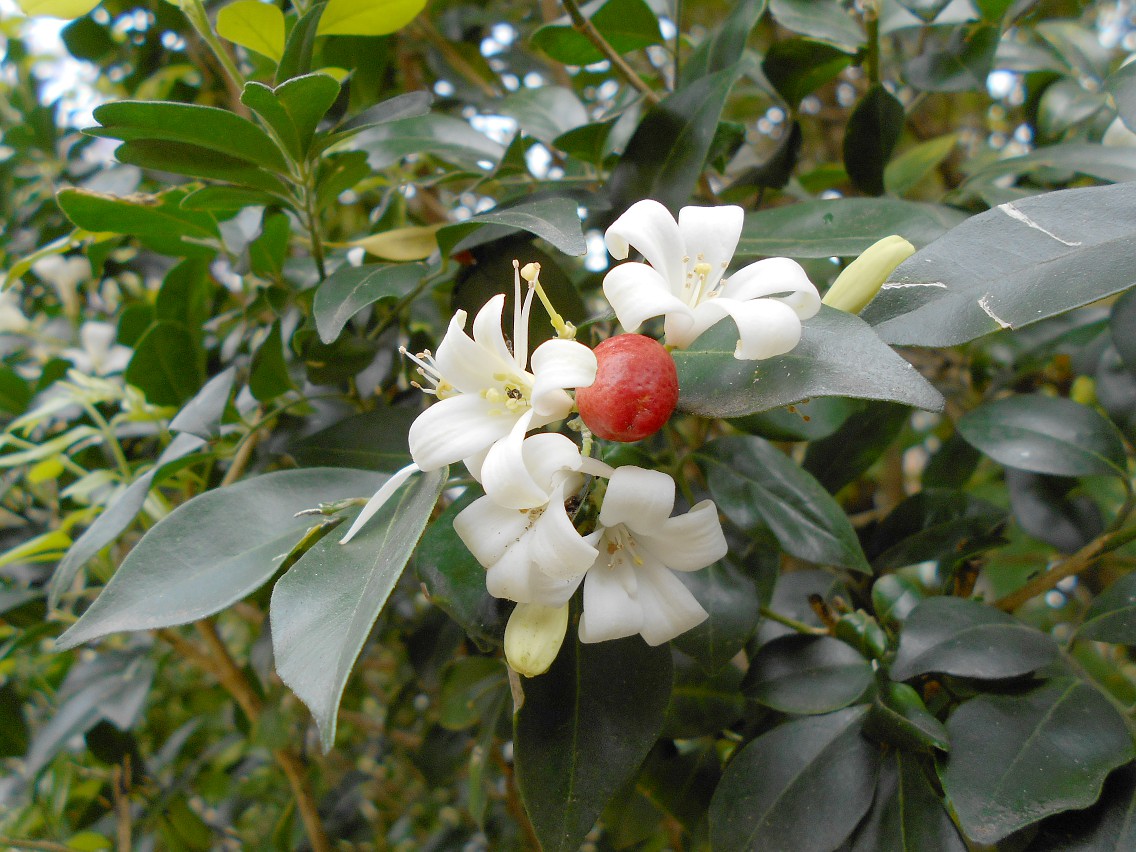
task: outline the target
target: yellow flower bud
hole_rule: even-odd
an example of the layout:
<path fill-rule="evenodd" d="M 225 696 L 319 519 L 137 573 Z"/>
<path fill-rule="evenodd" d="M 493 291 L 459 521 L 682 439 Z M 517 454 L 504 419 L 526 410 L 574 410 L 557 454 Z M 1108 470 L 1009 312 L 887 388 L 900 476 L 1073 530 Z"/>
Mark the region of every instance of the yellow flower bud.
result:
<path fill-rule="evenodd" d="M 1094 379 L 1088 376 L 1081 375 L 1076 377 L 1073 382 L 1070 389 L 1070 398 L 1083 405 L 1096 405 L 1097 399 Z"/>
<path fill-rule="evenodd" d="M 850 313 L 857 314 L 872 300 L 890 275 L 900 264 L 914 253 L 915 249 L 910 242 L 900 236 L 892 235 L 880 240 L 872 245 L 844 269 L 822 299 L 823 304 Z"/>
<path fill-rule="evenodd" d="M 504 648 L 507 661 L 514 670 L 527 677 L 534 677 L 547 671 L 555 659 L 562 645 L 567 629 L 569 607 L 567 603 L 560 607 L 548 607 L 537 604 L 520 603 L 516 606 L 507 623 L 504 639 Z"/>

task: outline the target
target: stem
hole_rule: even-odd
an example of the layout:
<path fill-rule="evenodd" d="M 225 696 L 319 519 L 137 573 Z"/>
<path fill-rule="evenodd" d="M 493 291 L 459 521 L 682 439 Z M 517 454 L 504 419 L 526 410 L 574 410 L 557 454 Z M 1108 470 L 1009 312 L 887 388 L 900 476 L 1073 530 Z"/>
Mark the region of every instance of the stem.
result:
<path fill-rule="evenodd" d="M 260 429 L 254 426 L 245 437 L 233 457 L 232 461 L 221 482 L 219 487 L 224 487 L 232 484 L 240 478 L 247 466 L 253 451 L 259 439 Z"/>
<path fill-rule="evenodd" d="M 659 104 L 661 98 L 635 71 L 605 39 L 588 19 L 584 17 L 576 0 L 561 0 L 572 21 L 573 28 L 591 42 L 612 65 L 633 87 L 639 91 L 651 105 Z"/>
<path fill-rule="evenodd" d="M 110 425 L 93 404 L 83 402 L 83 407 L 93 421 L 109 447 L 119 471 L 128 483 L 131 479 L 131 471 L 124 453 Z"/>
<path fill-rule="evenodd" d="M 1100 536 L 1075 553 L 1029 581 L 1019 589 L 1000 599 L 994 604 L 997 608 L 1007 612 L 1012 612 L 1031 599 L 1055 588 L 1062 580 L 1080 573 L 1095 565 L 1100 557 L 1136 539 L 1136 527 L 1130 527 Z"/>
<path fill-rule="evenodd" d="M 303 182 L 302 189 L 305 223 L 309 233 L 312 257 L 315 264 L 320 282 L 324 281 L 327 277 L 325 262 L 325 254 L 319 227 L 319 221 L 317 209 L 317 195 L 315 185 L 315 172 L 310 163 L 303 164 Z"/>
<path fill-rule="evenodd" d="M 245 81 L 231 56 L 215 34 L 201 0 L 185 0 L 178 5 L 186 16 L 198 34 L 211 50 L 216 57 L 226 74 L 230 83 L 234 86 L 238 95 L 243 89 Z"/>
<path fill-rule="evenodd" d="M 876 2 L 865 2 L 863 15 L 867 38 L 867 51 L 865 59 L 865 66 L 870 85 L 874 85 L 881 83 L 880 64 L 879 35 L 879 10 Z"/>
<path fill-rule="evenodd" d="M 673 73 L 672 90 L 678 86 L 681 68 L 681 59 L 680 55 L 681 41 L 681 26 L 683 7 L 683 0 L 675 0 L 675 11 L 674 22 L 675 30 L 673 54 Z"/>
<path fill-rule="evenodd" d="M 799 633 L 806 635 L 828 635 L 828 631 L 823 628 L 813 626 L 787 616 L 778 613 L 764 606 L 760 606 L 759 611 L 762 616 L 788 627 Z"/>

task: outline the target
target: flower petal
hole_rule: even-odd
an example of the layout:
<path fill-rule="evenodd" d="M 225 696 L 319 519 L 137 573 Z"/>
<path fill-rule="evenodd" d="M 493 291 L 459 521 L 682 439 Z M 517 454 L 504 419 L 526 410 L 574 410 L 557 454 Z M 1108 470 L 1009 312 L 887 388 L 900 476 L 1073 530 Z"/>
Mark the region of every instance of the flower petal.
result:
<path fill-rule="evenodd" d="M 724 205 L 712 207 L 685 207 L 680 210 L 678 220 L 679 230 L 689 258 L 685 265 L 687 273 L 699 262 L 708 263 L 710 269 L 702 286 L 702 292 L 708 293 L 719 281 L 732 259 L 742 231 L 744 216 L 742 208 L 734 205 Z"/>
<path fill-rule="evenodd" d="M 707 618 L 708 614 L 678 577 L 669 570 L 654 568 L 639 571 L 637 596 L 641 612 L 641 634 L 649 645 L 656 646 L 668 641 L 696 626 Z"/>
<path fill-rule="evenodd" d="M 466 312 L 458 310 L 451 319 L 447 331 L 439 345 L 435 358 L 436 369 L 442 377 L 461 393 L 478 394 L 493 383 L 492 374 L 502 370 L 497 357 L 490 351 L 474 342 L 464 331 Z"/>
<path fill-rule="evenodd" d="M 743 301 L 720 297 L 700 304 L 695 312 L 697 322 L 692 328 L 695 337 L 715 324 L 721 316 L 730 315 L 738 328 L 739 340 L 733 356 L 740 360 L 760 360 L 784 354 L 792 350 L 800 341 L 802 330 L 800 317 L 790 307 L 780 300 L 765 298 Z"/>
<path fill-rule="evenodd" d="M 488 568 L 501 559 L 507 548 L 524 535 L 530 524 L 528 513 L 500 506 L 484 495 L 473 502 L 454 517 L 452 528 L 482 566 Z"/>
<path fill-rule="evenodd" d="M 486 576 L 486 588 L 495 597 L 512 600 L 522 603 L 537 603 L 547 606 L 561 606 L 569 600 L 580 583 L 580 577 L 567 580 L 558 580 L 548 576 L 536 568 L 530 557 L 529 550 L 524 539 L 508 547 L 503 556 L 488 569 Z"/>
<path fill-rule="evenodd" d="M 552 339 L 540 345 L 533 353 L 531 362 L 534 379 L 531 395 L 531 405 L 538 416 L 534 422 L 535 427 L 563 418 L 571 411 L 572 401 L 563 389 L 589 386 L 594 382 L 597 369 L 597 360 L 593 351 L 581 343 L 572 340 Z"/>
<path fill-rule="evenodd" d="M 634 571 L 620 559 L 609 568 L 606 564 L 598 564 L 589 570 L 584 580 L 583 611 L 579 624 L 579 638 L 581 642 L 590 643 L 626 637 L 638 633 L 642 625 L 642 611 L 634 596 L 636 585 Z"/>
<path fill-rule="evenodd" d="M 600 553 L 593 544 L 581 537 L 565 510 L 564 502 L 568 487 L 563 482 L 554 492 L 546 509 L 534 525 L 528 536 L 531 557 L 542 572 L 551 578 L 560 580 L 579 579 L 594 563 Z"/>
<path fill-rule="evenodd" d="M 721 296 L 741 301 L 776 296 L 778 300 L 790 306 L 801 319 L 809 319 L 818 312 L 821 304 L 819 293 L 801 266 L 791 258 L 775 257 L 755 262 L 744 267 L 729 277 L 721 291 Z"/>
<path fill-rule="evenodd" d="M 406 482 L 410 476 L 421 471 L 417 464 L 412 463 L 392 474 L 368 501 L 347 532 L 341 540 L 340 544 L 347 544 L 358 532 L 382 507 L 402 484 Z"/>
<path fill-rule="evenodd" d="M 493 354 L 505 366 L 513 367 L 514 363 L 513 355 L 505 342 L 502 321 L 505 298 L 504 294 L 497 294 L 484 304 L 475 317 L 473 325 L 473 338 L 477 344 Z"/>
<path fill-rule="evenodd" d="M 669 475 L 660 471 L 644 469 L 636 466 L 627 465 L 616 468 L 610 478 L 599 516 L 599 523 L 604 527 L 611 527 L 622 523 L 635 532 L 646 532 L 652 530 L 669 518 L 675 499 L 675 483 Z"/>
<path fill-rule="evenodd" d="M 670 569 L 684 571 L 692 571 L 704 568 L 724 557 L 728 549 L 715 504 L 708 499 L 697 504 L 687 513 L 667 519 L 660 525 L 638 534 L 637 543 L 654 558 Z"/>
<path fill-rule="evenodd" d="M 487 495 L 500 505 L 513 509 L 527 509 L 542 506 L 547 503 L 551 486 L 551 475 L 545 483 L 535 479 L 525 463 L 525 434 L 530 427 L 534 412 L 530 410 L 524 412 L 507 435 L 493 444 L 486 455 L 480 471 L 481 481 Z"/>
<path fill-rule="evenodd" d="M 620 265 L 609 271 L 603 281 L 604 294 L 612 306 L 622 327 L 629 332 L 635 332 L 646 319 L 672 313 L 689 313 L 689 309 L 672 288 L 671 284 L 655 269 L 645 264 L 632 262 Z"/>
<path fill-rule="evenodd" d="M 684 272 L 683 259 L 685 252 L 680 231 L 677 223 L 665 206 L 651 198 L 634 203 L 606 230 L 605 243 L 612 256 L 620 260 L 627 259 L 630 247 L 636 248 L 670 285 L 674 293 L 683 284 Z"/>
<path fill-rule="evenodd" d="M 503 411 L 500 406 L 474 394 L 462 394 L 439 401 L 420 414 L 409 428 L 408 442 L 412 457 L 423 470 L 433 470 L 481 452 L 498 440 L 508 434 L 518 417 Z"/>

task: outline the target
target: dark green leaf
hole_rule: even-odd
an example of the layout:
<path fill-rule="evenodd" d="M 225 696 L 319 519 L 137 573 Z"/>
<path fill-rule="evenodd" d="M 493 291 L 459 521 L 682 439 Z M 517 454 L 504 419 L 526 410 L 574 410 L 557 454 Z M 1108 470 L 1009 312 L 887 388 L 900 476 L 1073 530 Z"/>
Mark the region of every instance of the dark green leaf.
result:
<path fill-rule="evenodd" d="M 61 597 L 70 587 L 75 577 L 89 560 L 126 530 L 141 510 L 152 487 L 185 464 L 173 464 L 198 450 L 206 444 L 203 439 L 191 434 L 183 434 L 176 437 L 159 457 L 153 468 L 138 477 L 113 500 L 74 543 L 56 568 L 48 585 L 48 605 L 53 608 L 57 606 Z M 230 371 L 229 382 L 233 378 Z"/>
<path fill-rule="evenodd" d="M 662 728 L 672 684 L 671 654 L 667 646 L 650 648 L 638 637 L 585 645 L 569 637 L 551 669 L 544 675 L 524 681 L 525 702 L 515 715 L 514 741 L 517 783 L 538 839 L 546 852 L 575 852 L 613 795 L 642 763 Z"/>
<path fill-rule="evenodd" d="M 891 234 L 902 236 L 918 247 L 925 246 L 968 218 L 965 214 L 950 207 L 884 198 L 846 198 L 842 199 L 806 201 L 746 215 L 741 238 L 736 253 L 738 257 L 787 256 L 799 258 L 856 257 L 882 237 Z"/>
<path fill-rule="evenodd" d="M 317 3 L 299 18 L 288 33 L 283 54 L 278 65 L 274 82 L 277 86 L 292 78 L 308 74 L 312 69 L 312 57 L 320 19 L 327 4 Z"/>
<path fill-rule="evenodd" d="M 1001 535 L 1007 516 L 1006 510 L 962 492 L 934 489 L 926 489 L 904 500 L 875 529 L 868 540 L 872 564 L 879 570 L 887 570 L 932 560 L 950 565 L 1003 542 Z"/>
<path fill-rule="evenodd" d="M 320 121 L 335 102 L 340 93 L 340 85 L 333 77 L 323 73 L 312 73 L 289 79 L 277 86 L 273 93 L 289 115 L 297 133 L 301 151 L 306 153 L 310 145 Z"/>
<path fill-rule="evenodd" d="M 623 54 L 661 42 L 658 20 L 650 7 L 642 0 L 608 0 L 602 3 L 590 3 L 583 6 L 582 11 L 602 37 L 619 53 Z M 558 21 L 542 27 L 532 34 L 531 43 L 562 64 L 585 66 L 601 61 L 606 58 L 586 37 L 572 26 L 570 21 Z"/>
<path fill-rule="evenodd" d="M 1136 847 L 1136 765 L 1129 764 L 1109 776 L 1105 783 L 1102 795 L 1095 805 L 1085 810 L 1069 811 L 1042 822 L 1036 840 L 1028 848 L 1028 852 L 1123 852 Z"/>
<path fill-rule="evenodd" d="M 148 629 L 186 623 L 219 611 L 260 587 L 274 574 L 293 545 L 313 523 L 310 518 L 295 518 L 296 512 L 317 507 L 322 502 L 370 496 L 383 480 L 377 474 L 347 469 L 323 468 L 270 473 L 202 494 L 181 505 L 148 531 L 132 550 L 97 599 L 56 644 L 65 649 L 113 632 Z"/>
<path fill-rule="evenodd" d="M 578 96 L 570 89 L 560 86 L 545 85 L 537 89 L 522 89 L 506 96 L 497 108 L 503 114 L 515 119 L 521 132 L 527 136 L 548 144 L 565 133 L 588 123 L 588 113 Z"/>
<path fill-rule="evenodd" d="M 217 185 L 210 185 L 195 190 L 185 195 L 181 202 L 181 207 L 187 211 L 235 211 L 246 207 L 278 205 L 283 202 L 278 196 L 245 187 Z"/>
<path fill-rule="evenodd" d="M 745 715 L 746 702 L 739 689 L 742 678 L 742 672 L 734 666 L 724 667 L 710 675 L 694 660 L 675 650 L 674 655 L 674 684 L 667 712 L 667 720 L 661 736 L 665 738 L 685 739 L 714 734 L 732 725 Z"/>
<path fill-rule="evenodd" d="M 998 159 L 974 174 L 968 183 L 967 188 L 986 189 L 996 200 L 1001 201 L 997 194 L 998 184 L 1024 176 L 1035 176 L 1048 183 L 1058 183 L 1071 180 L 1076 175 L 1082 175 L 1106 182 L 1130 182 L 1136 180 L 1136 165 L 1129 149 L 1088 142 L 1069 141 L 1043 147 L 1021 156 Z M 1054 171 L 1060 176 L 1054 181 Z"/>
<path fill-rule="evenodd" d="M 115 151 L 116 158 L 121 162 L 152 170 L 221 181 L 246 187 L 270 194 L 279 199 L 287 198 L 287 190 L 282 181 L 267 171 L 247 162 L 197 146 L 162 140 L 144 139 L 122 143 Z"/>
<path fill-rule="evenodd" d="M 208 264 L 201 258 L 191 258 L 183 261 L 171 269 L 164 278 L 154 305 L 155 320 L 177 322 L 187 326 L 196 339 L 200 339 L 200 328 L 210 317 L 210 299 L 214 285 L 208 275 Z"/>
<path fill-rule="evenodd" d="M 742 0 L 734 4 L 714 34 L 705 38 L 691 56 L 682 64 L 679 85 L 675 88 L 683 88 L 698 79 L 725 69 L 741 59 L 744 53 L 748 37 L 767 7 L 765 0 Z"/>
<path fill-rule="evenodd" d="M 828 713 L 848 706 L 863 694 L 873 681 L 872 667 L 869 662 L 848 644 L 830 637 L 818 636 L 790 635 L 775 639 L 763 645 L 751 662 L 742 687 L 746 695 L 773 709 L 789 714 L 812 715 Z"/>
<path fill-rule="evenodd" d="M 879 760 L 877 749 L 860 735 L 866 707 L 853 707 L 830 714 L 791 721 L 765 733 L 739 751 L 727 766 L 710 806 L 710 838 L 714 852 L 752 852 L 756 849 L 831 852 L 847 838 L 871 804 Z"/>
<path fill-rule="evenodd" d="M 283 280 L 284 265 L 287 258 L 291 227 L 288 217 L 280 212 L 266 217 L 262 226 L 261 234 L 248 245 L 250 266 L 253 273 L 269 279 Z"/>
<path fill-rule="evenodd" d="M 942 408 L 942 396 L 906 361 L 878 339 L 869 326 L 855 316 L 823 305 L 820 314 L 805 322 L 801 342 L 788 354 L 760 361 L 734 359 L 737 337 L 736 327 L 729 321 L 720 322 L 702 335 L 686 350 L 673 351 L 680 383 L 679 409 L 709 417 L 738 417 L 818 397 L 835 396 L 888 400 L 931 410 Z"/>
<path fill-rule="evenodd" d="M 160 320 L 154 324 L 138 342 L 125 372 L 126 381 L 142 390 L 148 401 L 156 405 L 180 406 L 197 393 L 204 381 L 201 348 L 185 323 Z"/>
<path fill-rule="evenodd" d="M 853 413 L 863 410 L 865 404 L 861 401 L 842 397 L 819 397 L 801 403 L 732 419 L 730 424 L 742 431 L 775 441 L 812 441 L 821 440 L 833 434 Z"/>
<path fill-rule="evenodd" d="M 902 751 L 894 751 L 884 757 L 873 807 L 853 838 L 850 852 L 932 852 L 966 852 L 967 847 L 927 777 L 918 758 Z"/>
<path fill-rule="evenodd" d="M 902 623 L 925 595 L 923 588 L 913 580 L 899 574 L 889 574 L 877 579 L 872 588 L 873 609 L 880 622 L 894 626 Z"/>
<path fill-rule="evenodd" d="M 25 411 L 33 396 L 31 387 L 12 369 L 5 364 L 0 364 L 0 410 L 14 416 L 18 416 Z"/>
<path fill-rule="evenodd" d="M 609 152 L 608 143 L 617 122 L 613 120 L 609 121 L 584 124 L 553 139 L 553 147 L 576 159 L 596 165 L 601 165 Z"/>
<path fill-rule="evenodd" d="M 421 263 L 372 265 L 353 267 L 345 264 L 331 274 L 317 289 L 313 305 L 313 313 L 321 340 L 329 344 L 336 340 L 351 317 L 365 307 L 381 300 L 395 300 L 407 294 L 424 276 L 426 267 Z"/>
<path fill-rule="evenodd" d="M 851 114 L 846 127 L 843 144 L 843 159 L 847 173 L 858 188 L 871 195 L 881 195 L 885 192 L 884 169 L 902 132 L 904 123 L 904 110 L 902 104 L 881 84 L 876 84 L 862 97 Z"/>
<path fill-rule="evenodd" d="M 902 749 L 911 750 L 937 749 L 948 752 L 950 746 L 949 736 L 945 727 L 926 707 L 918 692 L 906 684 L 894 682 L 881 678 L 881 683 L 865 725 L 866 731 L 876 738 Z"/>
<path fill-rule="evenodd" d="M 767 442 L 755 437 L 736 436 L 717 439 L 703 446 L 695 457 L 704 471 L 717 505 L 733 522 L 746 530 L 762 524 L 771 530 L 784 550 L 796 557 L 813 563 L 835 565 L 866 573 L 870 570 L 848 517 L 828 492 L 784 454 Z"/>
<path fill-rule="evenodd" d="M 427 530 L 414 555 L 414 568 L 432 603 L 448 615 L 484 650 L 501 645 L 506 621 L 510 608 L 509 602 L 492 597 L 485 588 L 485 571 L 453 530 L 453 517 L 481 494 L 479 489 L 471 488 L 443 512 Z"/>
<path fill-rule="evenodd" d="M 64 189 L 57 194 L 57 203 L 70 220 L 79 227 L 92 232 L 111 232 L 135 235 L 147 246 L 163 254 L 190 257 L 211 257 L 219 246 L 220 236 L 215 219 L 205 212 L 182 209 L 179 204 L 186 193 L 180 189 L 170 190 L 154 196 L 134 196 L 122 198 L 81 189 Z"/>
<path fill-rule="evenodd" d="M 289 391 L 296 388 L 289 376 L 285 360 L 279 319 L 273 323 L 267 336 L 252 357 L 249 380 L 249 390 L 259 402 L 268 402 Z"/>
<path fill-rule="evenodd" d="M 953 28 L 947 41 L 940 46 L 931 45 L 904 65 L 904 76 L 908 83 L 925 91 L 944 92 L 985 91 L 987 75 L 991 72 L 1000 36 L 1000 28 L 992 25 L 980 25 L 969 28 Z"/>
<path fill-rule="evenodd" d="M 679 573 L 680 578 L 710 615 L 707 620 L 673 640 L 674 646 L 693 658 L 708 671 L 714 671 L 728 664 L 744 646 L 756 627 L 760 604 L 754 582 L 727 561 L 720 561 L 700 571 Z"/>
<path fill-rule="evenodd" d="M 898 437 L 909 419 L 910 409 L 905 406 L 885 402 L 869 404 L 862 410 L 851 415 L 833 435 L 810 444 L 802 466 L 833 494 L 866 472 Z"/>
<path fill-rule="evenodd" d="M 640 199 L 653 198 L 675 212 L 688 201 L 702 171 L 727 96 L 735 80 L 744 70 L 744 61 L 703 78 L 669 95 L 649 110 L 640 123 L 611 174 L 608 185 L 613 210 L 618 214 Z"/>
<path fill-rule="evenodd" d="M 1119 297 L 1113 306 L 1110 316 L 1109 325 L 1111 339 L 1117 351 L 1125 364 L 1130 371 L 1136 372 L 1136 289 L 1130 290 Z"/>
<path fill-rule="evenodd" d="M 261 83 L 253 81 L 245 84 L 240 99 L 242 103 L 254 111 L 268 124 L 290 156 L 298 162 L 303 160 L 306 145 L 301 141 L 298 129 L 290 114 L 278 98 L 272 88 Z"/>
<path fill-rule="evenodd" d="M 419 413 L 416 409 L 390 406 L 377 401 L 372 410 L 348 417 L 315 433 L 299 439 L 289 446 L 289 453 L 303 466 L 337 466 L 379 471 L 393 472 L 403 467 L 411 461 L 408 448 L 407 437 L 410 425 Z"/>
<path fill-rule="evenodd" d="M 836 77 L 851 64 L 852 58 L 845 50 L 820 42 L 804 38 L 791 38 L 778 41 L 771 45 L 762 62 L 762 69 L 770 83 L 790 107 L 796 109 L 804 98 Z"/>
<path fill-rule="evenodd" d="M 905 260 L 862 314 L 888 343 L 927 346 L 948 346 L 963 343 L 1001 328 L 1019 328 L 1111 295 L 1129 287 L 1135 278 L 1128 264 L 1121 262 L 1131 241 L 1136 210 L 1136 183 L 1056 192 L 1005 204 L 967 220 L 938 241 Z"/>
<path fill-rule="evenodd" d="M 283 155 L 269 136 L 254 123 L 227 110 L 200 105 L 157 101 L 117 101 L 97 107 L 93 116 L 103 126 L 87 129 L 88 134 L 127 141 L 138 140 L 161 140 L 215 151 L 239 161 L 257 164 L 271 171 L 287 174 L 287 165 Z"/>
<path fill-rule="evenodd" d="M 367 129 L 360 133 L 353 146 L 366 151 L 370 167 L 375 170 L 381 170 L 412 154 L 432 155 L 472 170 L 484 168 L 487 172 L 504 154 L 504 147 L 475 130 L 466 121 L 438 113 L 431 113 L 426 115 L 404 118 Z"/>
<path fill-rule="evenodd" d="M 487 225 L 499 225 L 528 232 L 544 239 L 566 254 L 578 256 L 586 253 L 587 247 L 579 217 L 577 203 L 570 198 L 556 196 L 531 199 L 493 209 L 442 229 L 437 234 L 439 246 L 444 254 L 450 254 L 456 245 L 479 227 Z"/>
<path fill-rule="evenodd" d="M 1136 644 L 1136 573 L 1126 575 L 1114 583 L 1095 599 L 1085 615 L 1083 623 L 1077 633 L 1077 638 L 1108 642 L 1127 645 Z"/>
<path fill-rule="evenodd" d="M 770 10 L 775 20 L 786 29 L 838 46 L 850 53 L 854 53 L 865 43 L 865 34 L 862 26 L 850 11 L 834 0 L 770 0 Z"/>
<path fill-rule="evenodd" d="M 273 589 L 270 612 L 275 669 L 282 680 L 308 707 L 319 728 L 325 753 L 334 743 L 337 711 L 346 682 L 372 627 L 408 561 L 447 479 L 448 467 L 435 471 L 417 474 L 393 496 L 347 545 L 340 543 L 348 524 L 320 539 L 286 572 Z"/>
<path fill-rule="evenodd" d="M 8 682 L 0 688 L 0 758 L 23 757 L 28 747 L 28 727 L 22 711 L 24 702 L 12 683 Z"/>
<path fill-rule="evenodd" d="M 915 607 L 905 621 L 891 675 L 895 680 L 906 680 L 921 674 L 933 672 L 978 679 L 997 679 L 1015 677 L 1033 672 L 1051 662 L 1057 654 L 1057 646 L 1049 636 L 992 607 L 970 600 L 953 597 L 933 597 L 924 600 Z"/>
<path fill-rule="evenodd" d="M 712 745 L 704 745 L 680 752 L 670 742 L 659 742 L 651 752 L 637 781 L 638 787 L 646 793 L 656 805 L 662 808 L 690 833 L 705 834 L 706 815 L 710 802 L 710 797 L 721 775 L 720 760 Z"/>
<path fill-rule="evenodd" d="M 782 137 L 773 153 L 763 162 L 744 171 L 730 186 L 730 190 L 746 187 L 772 188 L 781 189 L 787 185 L 797 164 L 803 139 L 800 122 L 793 120 Z"/>
<path fill-rule="evenodd" d="M 1122 437 L 1116 427 L 1093 409 L 1068 399 L 1035 394 L 1003 398 L 984 405 L 964 415 L 957 424 L 960 434 L 975 447 L 1001 464 L 1035 472 L 1063 476 L 1109 475 L 1126 477 L 1126 455 Z"/>
<path fill-rule="evenodd" d="M 443 673 L 439 695 L 439 723 L 449 730 L 462 730 L 475 725 L 497 704 L 502 690 L 507 691 L 507 673 L 502 661 L 495 657 L 463 657 L 452 662 Z"/>
<path fill-rule="evenodd" d="M 1073 554 L 1103 532 L 1104 525 L 1098 506 L 1086 495 L 1069 496 L 1069 492 L 1077 486 L 1077 479 L 1038 474 L 1006 467 L 1004 477 L 1015 519 L 1024 531 L 1064 553 Z"/>
<path fill-rule="evenodd" d="M 1120 66 L 1105 82 L 1105 90 L 1112 95 L 1116 103 L 1119 116 L 1129 129 L 1136 127 L 1136 68 L 1132 67 L 1130 62 Z"/>
<path fill-rule="evenodd" d="M 235 376 L 235 368 L 229 368 L 215 376 L 182 408 L 170 423 L 170 429 L 191 434 L 205 440 L 216 437 L 219 432 L 221 422 L 232 388 Z"/>
<path fill-rule="evenodd" d="M 394 96 L 367 109 L 335 128 L 332 132 L 321 134 L 317 142 L 317 151 L 321 151 L 362 131 L 386 123 L 405 118 L 421 116 L 427 114 L 433 99 L 428 91 L 413 91 Z"/>
<path fill-rule="evenodd" d="M 968 838 L 989 845 L 1048 815 L 1073 808 L 1084 808 L 1097 800 L 1107 773 L 1134 758 L 1132 737 L 1122 717 L 1102 694 L 1088 684 L 1063 677 L 1021 696 L 981 696 L 964 703 L 947 722 L 953 748 L 948 761 L 940 768 L 940 778 Z"/>

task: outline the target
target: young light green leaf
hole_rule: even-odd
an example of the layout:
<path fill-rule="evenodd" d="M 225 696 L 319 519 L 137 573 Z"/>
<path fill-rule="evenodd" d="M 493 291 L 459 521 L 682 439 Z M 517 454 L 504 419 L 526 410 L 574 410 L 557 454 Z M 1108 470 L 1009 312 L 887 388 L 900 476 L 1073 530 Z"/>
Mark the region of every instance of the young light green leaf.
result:
<path fill-rule="evenodd" d="M 319 22 L 318 35 L 376 36 L 389 34 L 401 29 L 411 22 L 425 8 L 426 0 L 330 0 Z"/>
<path fill-rule="evenodd" d="M 78 18 L 88 13 L 98 5 L 99 0 L 18 0 L 18 4 L 23 12 L 30 17 L 39 16 L 72 19 Z"/>
<path fill-rule="evenodd" d="M 218 35 L 244 47 L 279 62 L 283 55 L 285 40 L 285 22 L 283 14 L 277 6 L 257 0 L 238 0 L 220 9 L 217 15 L 216 26 Z"/>
<path fill-rule="evenodd" d="M 128 555 L 106 587 L 81 618 L 56 641 L 59 648 L 69 648 L 113 632 L 156 628 L 186 623 L 217 612 L 263 585 L 273 574 L 312 521 L 294 514 L 329 501 L 372 495 L 383 479 L 380 475 L 351 469 L 320 468 L 274 472 L 205 493 L 183 504 L 147 532 Z"/>
<path fill-rule="evenodd" d="M 337 711 L 348 676 L 377 618 L 412 553 L 448 476 L 448 467 L 435 471 L 417 475 L 393 496 L 348 545 L 340 543 L 350 524 L 345 523 L 312 546 L 274 586 L 270 608 L 274 657 L 277 674 L 308 707 L 319 728 L 325 753 L 334 743 Z"/>

